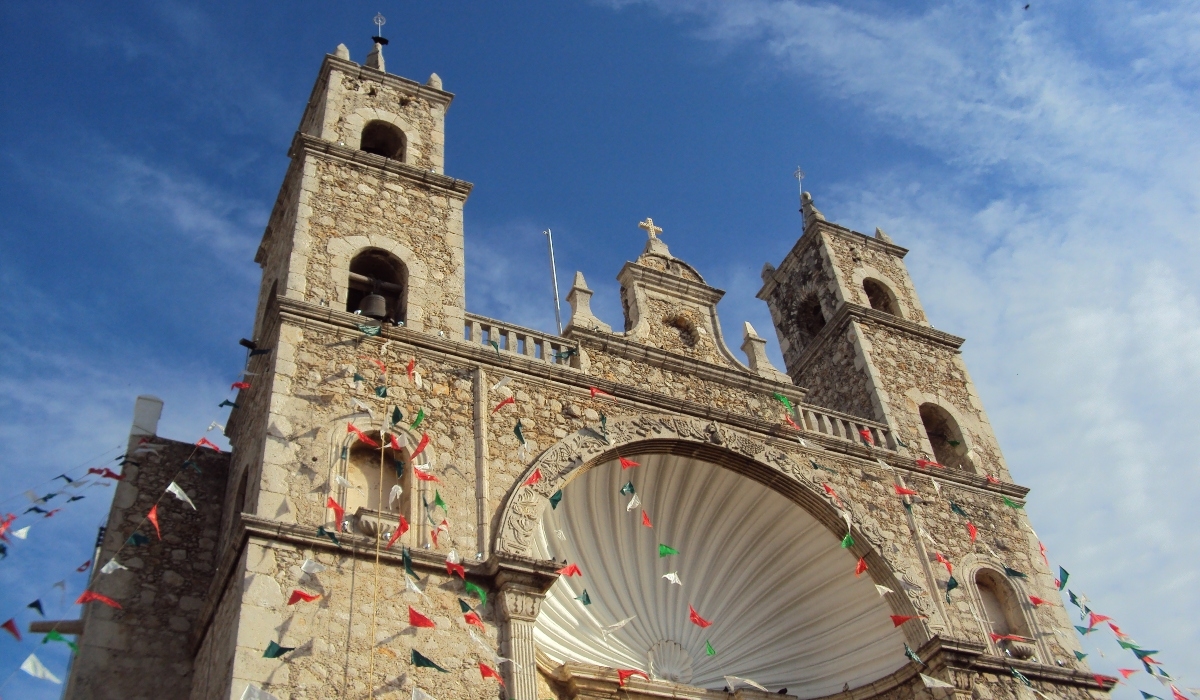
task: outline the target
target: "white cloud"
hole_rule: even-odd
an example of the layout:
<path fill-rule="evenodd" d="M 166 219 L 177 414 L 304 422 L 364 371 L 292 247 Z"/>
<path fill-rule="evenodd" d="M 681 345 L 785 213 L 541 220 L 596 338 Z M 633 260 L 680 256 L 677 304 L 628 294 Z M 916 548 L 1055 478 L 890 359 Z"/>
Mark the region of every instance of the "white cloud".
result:
<path fill-rule="evenodd" d="M 1194 504 L 1200 492 L 1192 443 L 1200 393 L 1200 303 L 1196 288 L 1200 130 L 1197 4 L 1109 2 L 1058 5 L 933 2 L 914 12 L 883 4 L 748 0 L 654 0 L 646 3 L 694 27 L 699 41 L 755 47 L 769 71 L 786 70 L 796 86 L 861 114 L 871 131 L 933 156 L 818 188 L 817 202 L 828 217 L 867 231 L 879 224 L 913 252 L 907 261 L 935 325 L 969 338 L 965 352 L 1017 480 L 1034 487 L 1032 516 L 1052 554 L 1103 611 L 1155 649 L 1176 675 L 1200 676 L 1200 641 L 1194 625 L 1200 606 L 1192 592 L 1200 575 L 1200 539 L 1192 536 Z M 1111 671 L 1114 663 L 1094 655 L 1095 667 Z"/>

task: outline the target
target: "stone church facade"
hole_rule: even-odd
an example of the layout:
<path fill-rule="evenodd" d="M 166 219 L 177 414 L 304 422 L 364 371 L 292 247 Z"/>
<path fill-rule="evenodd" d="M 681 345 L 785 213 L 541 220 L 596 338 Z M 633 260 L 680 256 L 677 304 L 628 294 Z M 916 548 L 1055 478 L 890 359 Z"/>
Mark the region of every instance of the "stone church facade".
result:
<path fill-rule="evenodd" d="M 572 318 L 560 337 L 466 311 L 463 210 L 472 184 L 443 173 L 444 118 L 453 98 L 435 74 L 423 84 L 388 73 L 378 44 L 362 66 L 343 48 L 325 58 L 289 152 L 291 161 L 256 257 L 263 274 L 247 377 L 226 428 L 233 454 L 201 450 L 196 469 L 178 471 L 195 449 L 137 429 L 97 562 L 119 555 L 130 569 L 95 576 L 92 587 L 123 607 L 87 606 L 67 698 L 396 698 L 556 700 L 615 698 L 928 698 L 1103 697 L 1113 686 L 1075 659 L 1078 642 L 1022 506 L 1028 489 L 1014 483 L 958 349 L 964 340 L 930 326 L 903 262 L 906 252 L 879 230 L 868 236 L 831 223 L 803 196 L 803 233 L 780 264 L 764 266 L 759 297 L 769 305 L 787 369 L 772 367 L 762 338 L 746 323 L 738 357 L 730 348 L 716 316 L 720 291 L 670 251 L 649 218 L 644 252 L 619 271 L 625 328 L 615 331 L 592 314 L 588 285 L 578 272 L 568 295 Z M 191 493 L 198 511 L 161 505 L 162 539 L 131 549 L 127 542 L 157 495 L 173 479 Z M 433 629 L 410 625 L 410 607 L 433 621 Z M 271 642 L 294 649 L 274 659 L 263 656 Z M 414 666 L 414 650 L 440 667 Z M 318 598 L 289 604 L 295 589 Z M 410 528 L 388 545 L 402 520 Z"/>

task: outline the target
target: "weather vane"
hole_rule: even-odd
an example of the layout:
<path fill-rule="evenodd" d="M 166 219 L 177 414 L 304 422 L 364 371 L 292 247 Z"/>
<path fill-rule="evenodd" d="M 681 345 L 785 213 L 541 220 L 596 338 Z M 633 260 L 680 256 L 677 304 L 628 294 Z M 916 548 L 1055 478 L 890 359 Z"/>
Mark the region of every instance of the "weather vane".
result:
<path fill-rule="evenodd" d="M 798 180 L 801 199 L 803 195 L 803 181 L 805 174 L 801 167 L 798 165 L 792 176 Z"/>
<path fill-rule="evenodd" d="M 381 36 L 381 32 L 382 26 L 386 23 L 386 19 L 382 14 L 377 12 L 373 19 L 373 23 L 377 26 L 377 32 L 374 38 L 375 42 L 385 46 L 389 42 Z"/>

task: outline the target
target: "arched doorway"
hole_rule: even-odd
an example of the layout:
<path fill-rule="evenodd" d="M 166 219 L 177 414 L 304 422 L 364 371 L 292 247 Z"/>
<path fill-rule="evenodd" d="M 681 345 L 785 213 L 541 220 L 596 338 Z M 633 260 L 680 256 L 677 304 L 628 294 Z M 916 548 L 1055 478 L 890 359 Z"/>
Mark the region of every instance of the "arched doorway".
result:
<path fill-rule="evenodd" d="M 696 456 L 673 453 L 629 454 L 621 453 L 641 466 L 623 469 L 616 459 L 596 465 L 565 484 L 559 507 L 545 510 L 534 536 L 533 556 L 578 564 L 584 575 L 558 579 L 543 601 L 533 632 L 539 652 L 556 664 L 571 661 L 608 667 L 645 669 L 660 679 L 720 690 L 727 675 L 752 679 L 775 691 L 786 687 L 789 694 L 815 698 L 876 681 L 904 666 L 904 635 L 888 618 L 893 612 L 867 575 L 854 577 L 856 556 L 842 547 L 837 535 L 789 498 L 755 480 Z M 704 629 L 689 621 L 689 604 L 712 625 Z M 660 558 L 659 543 L 680 551 Z M 603 629 L 632 617 L 622 628 L 610 632 Z M 681 586 L 662 577 L 674 572 Z M 590 605 L 579 600 L 586 589 Z M 644 509 L 652 527 L 643 525 Z M 629 508 L 635 494 L 641 504 Z"/>

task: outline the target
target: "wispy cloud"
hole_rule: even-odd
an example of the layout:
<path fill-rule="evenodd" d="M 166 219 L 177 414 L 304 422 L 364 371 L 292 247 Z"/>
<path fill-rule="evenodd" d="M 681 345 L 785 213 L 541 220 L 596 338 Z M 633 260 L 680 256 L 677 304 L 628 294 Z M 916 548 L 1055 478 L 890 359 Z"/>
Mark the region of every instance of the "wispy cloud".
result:
<path fill-rule="evenodd" d="M 1200 402 L 1200 358 L 1193 349 L 1200 334 L 1200 303 L 1195 285 L 1200 171 L 1198 16 L 1196 3 L 1119 2 L 985 5 L 956 1 L 927 3 L 914 12 L 881 4 L 751 0 L 654 0 L 645 3 L 692 26 L 698 41 L 757 49 L 765 70 L 792 75 L 794 89 L 816 91 L 840 107 L 858 110 L 881 136 L 917 148 L 918 157 L 852 179 L 817 186 L 818 202 L 829 217 L 867 231 L 880 224 L 913 252 L 908 261 L 935 325 L 969 337 L 966 354 L 1017 479 L 1034 487 L 1032 515 L 1049 547 L 1101 607 L 1158 649 L 1176 673 L 1200 674 L 1200 631 L 1177 622 L 1200 614 L 1192 589 L 1200 575 L 1200 540 L 1187 535 L 1200 488 L 1190 435 Z"/>

